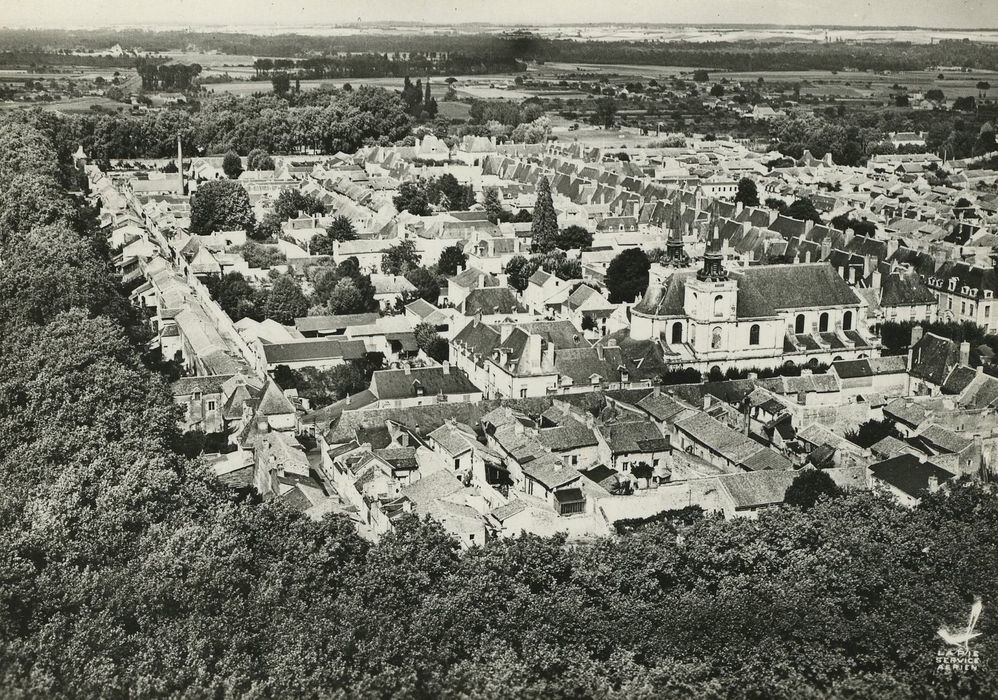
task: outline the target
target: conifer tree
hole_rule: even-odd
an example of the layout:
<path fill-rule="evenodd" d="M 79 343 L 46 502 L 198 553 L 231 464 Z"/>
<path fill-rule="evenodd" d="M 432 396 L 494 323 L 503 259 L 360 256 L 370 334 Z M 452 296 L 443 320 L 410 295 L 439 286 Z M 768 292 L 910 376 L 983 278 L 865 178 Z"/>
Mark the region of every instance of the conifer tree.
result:
<path fill-rule="evenodd" d="M 538 184 L 536 201 L 534 209 L 531 229 L 533 250 L 539 252 L 547 252 L 554 248 L 559 231 L 556 213 L 554 207 L 548 178 L 546 176 L 541 178 Z"/>

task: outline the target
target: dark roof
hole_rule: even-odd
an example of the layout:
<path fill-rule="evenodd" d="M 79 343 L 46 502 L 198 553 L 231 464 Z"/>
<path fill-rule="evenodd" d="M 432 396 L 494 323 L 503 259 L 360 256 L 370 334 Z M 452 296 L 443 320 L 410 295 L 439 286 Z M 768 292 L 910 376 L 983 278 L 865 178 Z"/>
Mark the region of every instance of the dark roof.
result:
<path fill-rule="evenodd" d="M 196 392 L 204 394 L 209 394 L 220 393 L 224 383 L 235 375 L 209 375 L 203 376 L 182 377 L 170 385 L 173 396 L 181 396 L 190 395 Z"/>
<path fill-rule="evenodd" d="M 608 445 L 612 454 L 624 454 L 640 452 L 655 452 L 668 450 L 670 445 L 669 439 L 663 435 L 655 423 L 645 420 L 604 424 L 598 428 Z"/>
<path fill-rule="evenodd" d="M 919 497 L 929 490 L 929 478 L 934 476 L 940 484 L 953 478 L 953 474 L 930 462 L 922 462 L 915 455 L 907 454 L 902 454 L 870 466 L 870 471 L 876 478 L 889 484 L 910 496 Z"/>
<path fill-rule="evenodd" d="M 585 496 L 580 488 L 567 488 L 569 489 L 556 490 L 554 493 L 554 498 L 559 504 L 583 502 L 585 501 Z"/>
<path fill-rule="evenodd" d="M 718 481 L 730 497 L 736 509 L 752 508 L 784 503 L 786 492 L 798 473 L 792 470 L 762 470 L 744 473 L 732 474 L 723 474 L 716 477 Z"/>
<path fill-rule="evenodd" d="M 480 312 L 484 315 L 495 314 L 508 314 L 525 312 L 526 308 L 520 304 L 513 290 L 507 287 L 491 287 L 472 290 L 465 299 L 463 311 L 465 315 L 474 315 Z"/>
<path fill-rule="evenodd" d="M 922 282 L 920 277 L 913 271 L 909 272 L 895 271 L 885 277 L 882 282 L 882 291 L 880 302 L 881 307 L 886 307 L 936 304 L 935 294 Z"/>
<path fill-rule="evenodd" d="M 958 363 L 959 355 L 959 345 L 952 340 L 930 333 L 925 333 L 921 339 L 912 347 L 912 359 L 910 371 L 911 375 L 940 386 L 943 384 L 951 368 Z"/>
<path fill-rule="evenodd" d="M 308 339 L 283 343 L 264 343 L 262 347 L 268 364 L 274 365 L 291 362 L 302 362 L 314 360 L 339 359 L 348 360 L 362 359 L 366 354 L 365 342 L 358 340 Z"/>
<path fill-rule="evenodd" d="M 942 392 L 948 394 L 961 394 L 977 376 L 978 374 L 974 368 L 962 365 L 958 365 L 950 372 L 942 386 Z"/>
<path fill-rule="evenodd" d="M 379 317 L 379 313 L 354 314 L 323 316 L 310 316 L 295 319 L 295 327 L 302 332 L 329 332 L 355 326 L 369 325 L 375 323 Z"/>
<path fill-rule="evenodd" d="M 371 391 L 380 400 L 408 398 L 418 396 L 418 388 L 422 388 L 423 395 L 428 396 L 478 393 L 480 391 L 468 378 L 464 372 L 455 368 L 449 368 L 446 373 L 443 367 L 431 367 L 391 370 L 381 370 L 374 372 L 371 383 Z"/>
<path fill-rule="evenodd" d="M 832 266 L 826 263 L 762 266 L 742 268 L 734 274 L 740 281 L 744 280 L 750 283 L 760 295 L 776 309 L 789 309 L 844 305 L 859 305 L 860 301 L 848 284 L 837 274 Z"/>

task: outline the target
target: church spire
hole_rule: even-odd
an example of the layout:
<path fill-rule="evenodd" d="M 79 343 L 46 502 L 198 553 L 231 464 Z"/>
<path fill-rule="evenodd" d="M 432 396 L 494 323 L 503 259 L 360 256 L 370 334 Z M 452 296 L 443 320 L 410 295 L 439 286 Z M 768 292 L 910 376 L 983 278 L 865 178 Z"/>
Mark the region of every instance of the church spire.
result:
<path fill-rule="evenodd" d="M 667 257 L 668 262 L 675 266 L 685 266 L 687 261 L 687 257 L 683 248 L 683 212 L 685 208 L 682 204 L 677 202 L 674 206 L 672 218 L 670 224 L 670 232 L 666 247 Z"/>
<path fill-rule="evenodd" d="M 697 274 L 698 279 L 702 281 L 722 281 L 727 279 L 728 274 L 723 265 L 723 257 L 721 249 L 721 239 L 719 229 L 716 225 L 706 243 L 703 267 Z"/>

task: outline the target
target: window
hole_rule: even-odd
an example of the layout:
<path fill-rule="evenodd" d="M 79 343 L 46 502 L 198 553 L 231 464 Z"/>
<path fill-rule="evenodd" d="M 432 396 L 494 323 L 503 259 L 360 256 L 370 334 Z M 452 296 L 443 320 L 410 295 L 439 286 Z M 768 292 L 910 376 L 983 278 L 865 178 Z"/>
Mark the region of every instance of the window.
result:
<path fill-rule="evenodd" d="M 843 330 L 852 330 L 852 322 L 853 316 L 852 311 L 845 311 L 843 315 L 842 326 Z"/>
<path fill-rule="evenodd" d="M 571 465 L 575 467 L 578 463 L 579 459 L 577 455 L 573 455 L 571 458 Z"/>
<path fill-rule="evenodd" d="M 961 315 L 965 315 L 966 313 L 966 302 L 961 301 Z"/>
<path fill-rule="evenodd" d="M 214 411 L 216 408 L 216 402 L 214 401 L 209 400 L 207 403 L 207 410 L 210 411 Z"/>
<path fill-rule="evenodd" d="M 713 315 L 716 317 L 721 317 L 724 315 L 724 311 L 723 306 L 724 298 L 721 294 L 714 297 L 713 310 Z"/>
<path fill-rule="evenodd" d="M 722 340 L 722 330 L 719 326 L 712 329 L 711 342 L 711 349 L 720 349 Z"/>
<path fill-rule="evenodd" d="M 672 344 L 678 344 L 682 343 L 683 339 L 683 323 L 678 321 L 673 324 L 672 330 L 671 339 Z"/>
<path fill-rule="evenodd" d="M 525 387 L 520 389 L 520 398 L 526 398 L 527 396 L 527 390 Z"/>
<path fill-rule="evenodd" d="M 750 327 L 749 334 L 749 345 L 759 345 L 760 339 L 760 327 L 758 324 L 754 324 Z"/>
<path fill-rule="evenodd" d="M 798 314 L 795 321 L 795 334 L 803 334 L 805 327 L 805 316 L 802 314 Z"/>
<path fill-rule="evenodd" d="M 829 325 L 829 317 L 828 313 L 821 313 L 819 317 L 819 332 L 827 332 Z"/>

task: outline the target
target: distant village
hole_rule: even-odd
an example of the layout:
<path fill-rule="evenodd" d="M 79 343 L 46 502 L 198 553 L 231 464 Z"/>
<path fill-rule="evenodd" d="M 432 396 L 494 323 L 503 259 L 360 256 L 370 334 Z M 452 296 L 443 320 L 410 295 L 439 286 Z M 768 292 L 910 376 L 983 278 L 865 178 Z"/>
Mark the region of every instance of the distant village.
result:
<path fill-rule="evenodd" d="M 977 188 L 998 182 L 998 173 L 924 152 L 873 156 L 864 167 L 842 167 L 811 155 L 771 168 L 780 153 L 757 153 L 734 141 L 686 138 L 668 147 L 602 149 L 577 143 L 501 144 L 487 137 L 465 137 L 452 147 L 428 134 L 409 147 L 365 147 L 353 155 L 274 157 L 274 170 L 245 169 L 238 177 L 259 220 L 268 215 L 282 191 L 293 190 L 322 202 L 327 213 L 290 217 L 270 244 L 273 265 L 245 257 L 246 230 L 192 234 L 190 196 L 206 183 L 225 178 L 221 156 L 118 162 L 105 172 L 79 151 L 119 274 L 154 331 L 152 346 L 183 369 L 171 388 L 186 430 L 216 436 L 202 458 L 228 487 L 251 498 L 283 501 L 315 518 L 342 513 L 371 541 L 382 537 L 405 513 L 431 517 L 468 547 L 525 532 L 582 540 L 612 533 L 616 524 L 694 506 L 727 518 L 750 517 L 781 502 L 802 470 L 822 470 L 843 490 L 882 490 L 907 506 L 958 478 L 985 479 L 996 458 L 998 379 L 988 373 L 994 352 L 924 331 L 921 323 L 968 322 L 998 334 L 998 275 L 995 265 L 998 196 Z M 278 275 L 295 275 L 307 286 L 309 268 L 352 260 L 373 286 L 380 311 L 295 317 L 291 323 L 230 317 L 212 295 L 213 280 L 237 271 L 256 288 L 267 289 Z M 518 290 L 506 270 L 511 260 L 532 255 L 532 223 L 491 220 L 481 201 L 493 187 L 506 210 L 533 212 L 541 183 L 549 184 L 559 227 L 578 226 L 592 235 L 592 245 L 563 252 L 582 272 L 570 280 L 539 267 Z M 380 359 L 367 387 L 319 407 L 307 393 L 279 384 L 282 372 L 363 363 L 375 354 Z M 455 246 L 465 257 L 434 300 L 413 297 L 414 284 L 381 268 L 385 254 L 405 240 L 428 268 Z M 413 214 L 393 204 L 402 184 L 447 174 L 472 191 L 475 203 L 464 210 Z M 653 255 L 647 288 L 629 302 L 611 302 L 607 269 L 622 252 L 637 248 Z M 808 199 L 826 222 L 841 216 L 855 223 L 844 229 L 790 217 L 771 205 Z M 337 217 L 347 217 L 358 234 L 316 255 L 311 248 Z M 884 355 L 883 324 L 910 323 L 908 353 Z M 872 420 L 889 427 L 889 434 L 865 447 L 846 438 Z M 429 326 L 446 345 L 446 360 L 434 359 L 417 340 L 417 329 Z M 743 177 L 757 184 L 759 207 L 735 201 Z M 916 151 L 923 135 L 898 133 L 891 139 Z M 945 186 L 929 180 L 943 164 L 950 175 Z M 669 380 L 693 369 L 707 382 Z"/>

